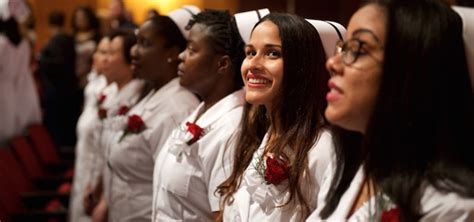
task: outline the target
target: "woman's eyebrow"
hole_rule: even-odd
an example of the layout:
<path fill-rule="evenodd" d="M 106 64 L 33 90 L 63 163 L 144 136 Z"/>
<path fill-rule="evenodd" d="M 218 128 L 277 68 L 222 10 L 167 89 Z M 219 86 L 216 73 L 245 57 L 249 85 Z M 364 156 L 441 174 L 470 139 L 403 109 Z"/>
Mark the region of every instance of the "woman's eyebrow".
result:
<path fill-rule="evenodd" d="M 368 29 L 362 28 L 361 29 L 357 29 L 352 33 L 352 37 L 360 35 L 366 33 L 370 34 L 377 43 L 381 43 L 380 39 L 377 37 L 373 31 Z"/>

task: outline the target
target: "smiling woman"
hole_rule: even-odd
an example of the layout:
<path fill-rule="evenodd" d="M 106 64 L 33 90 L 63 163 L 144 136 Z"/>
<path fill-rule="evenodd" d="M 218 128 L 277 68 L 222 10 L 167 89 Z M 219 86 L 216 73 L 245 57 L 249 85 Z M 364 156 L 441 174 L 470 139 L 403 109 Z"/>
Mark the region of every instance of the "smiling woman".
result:
<path fill-rule="evenodd" d="M 244 111 L 241 132 L 233 159 L 235 159 L 231 175 L 219 186 L 218 191 L 223 198 L 224 210 L 223 217 L 225 221 L 303 221 L 316 205 L 316 198 L 323 173 L 327 167 L 333 147 L 332 138 L 323 115 L 326 103 L 324 98 L 328 89 L 326 83 L 330 76 L 323 66 L 326 58 L 323 43 L 317 30 L 308 22 L 296 15 L 271 13 L 257 23 L 245 48 L 246 57 L 240 67 L 245 86 L 247 104 Z M 335 41 L 335 36 L 330 40 Z"/>

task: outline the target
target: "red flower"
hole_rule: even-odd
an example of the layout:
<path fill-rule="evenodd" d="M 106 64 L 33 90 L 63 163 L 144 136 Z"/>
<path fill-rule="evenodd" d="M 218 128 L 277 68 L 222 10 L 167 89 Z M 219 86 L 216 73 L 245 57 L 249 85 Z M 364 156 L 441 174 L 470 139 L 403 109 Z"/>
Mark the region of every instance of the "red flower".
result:
<path fill-rule="evenodd" d="M 189 132 L 193 135 L 193 138 L 186 143 L 189 145 L 190 145 L 197 141 L 203 134 L 204 133 L 204 129 L 200 127 L 196 124 L 194 123 L 186 122 L 187 130 Z"/>
<path fill-rule="evenodd" d="M 129 107 L 125 105 L 123 105 L 119 108 L 118 113 L 118 115 L 124 115 L 129 111 Z"/>
<path fill-rule="evenodd" d="M 136 115 L 132 115 L 128 117 L 127 127 L 124 132 L 122 136 L 120 137 L 119 142 L 127 135 L 131 133 L 137 134 L 141 132 L 145 129 L 146 129 L 146 126 L 144 122 L 140 116 Z"/>
<path fill-rule="evenodd" d="M 277 185 L 289 177 L 289 173 L 288 164 L 286 161 L 284 162 L 275 158 L 267 157 L 266 162 L 265 176 L 265 180 L 269 183 L 276 185 Z"/>
<path fill-rule="evenodd" d="M 99 119 L 103 120 L 104 119 L 107 117 L 107 109 L 101 108 L 100 109 L 99 107 L 98 112 Z"/>
<path fill-rule="evenodd" d="M 106 95 L 102 93 L 99 95 L 98 102 L 97 100 L 98 105 L 100 105 L 105 101 L 106 97 Z"/>
<path fill-rule="evenodd" d="M 127 131 L 126 129 L 126 131 L 130 132 L 137 133 L 141 132 L 145 127 L 145 123 L 144 122 L 141 118 L 140 116 L 136 115 L 132 115 L 128 117 Z"/>
<path fill-rule="evenodd" d="M 399 208 L 397 207 L 393 208 L 392 209 L 383 211 L 381 217 L 381 222 L 398 222 L 399 220 Z"/>

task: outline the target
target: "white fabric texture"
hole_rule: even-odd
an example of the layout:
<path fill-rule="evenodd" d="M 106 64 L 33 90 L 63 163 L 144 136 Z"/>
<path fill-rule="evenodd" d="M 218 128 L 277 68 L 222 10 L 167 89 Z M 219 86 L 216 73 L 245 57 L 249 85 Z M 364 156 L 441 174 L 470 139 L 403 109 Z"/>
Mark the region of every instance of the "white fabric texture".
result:
<path fill-rule="evenodd" d="M 155 165 L 153 192 L 153 212 L 152 221 L 213 221 L 212 212 L 219 211 L 219 197 L 213 193 L 222 182 L 230 175 L 231 162 L 229 158 L 232 153 L 243 110 L 244 98 L 244 90 L 241 89 L 225 97 L 212 106 L 197 119 L 198 114 L 203 112 L 204 102 L 187 118 L 175 128 L 160 152 Z M 186 122 L 195 123 L 204 129 L 204 135 L 192 145 L 186 145 Z"/>
<path fill-rule="evenodd" d="M 13 45 L 6 36 L 0 33 L 0 108 L 2 112 L 0 116 L 0 143 L 4 143 L 12 137 L 23 133 L 29 125 L 34 124 L 41 123 L 42 120 L 38 94 L 34 83 L 33 76 L 29 68 L 30 56 L 30 47 L 27 40 L 23 39 L 18 46 Z"/>
<path fill-rule="evenodd" d="M 70 215 L 68 220 L 72 222 L 87 221 L 91 221 L 91 218 L 87 215 L 85 213 L 82 202 L 86 184 L 90 181 L 90 178 L 92 154 L 90 149 L 95 146 L 93 135 L 96 128 L 96 122 L 100 120 L 97 115 L 97 98 L 101 90 L 107 85 L 104 77 L 92 71 L 89 75 L 89 81 L 84 91 L 84 95 L 85 99 L 83 111 L 78 120 L 76 129 L 77 139 L 75 152 L 76 156 L 75 162 L 73 183 L 71 193 L 69 209 Z"/>
<path fill-rule="evenodd" d="M 243 41 L 247 44 L 248 44 L 250 39 L 251 33 L 255 25 L 255 24 L 259 22 L 261 18 L 270 13 L 269 9 L 265 8 L 261 9 L 249 11 L 237 13 L 234 16 L 239 33 Z"/>
<path fill-rule="evenodd" d="M 313 25 L 318 32 L 319 35 L 326 54 L 326 58 L 329 58 L 334 55 L 335 51 L 335 48 L 337 40 L 344 40 L 345 36 L 346 30 L 343 26 L 338 23 L 330 21 L 324 21 L 318 20 L 306 19 L 307 21 Z"/>
<path fill-rule="evenodd" d="M 190 114 L 197 106 L 199 102 L 193 94 L 179 85 L 179 78 L 175 78 L 155 92 L 152 92 L 129 111 L 128 116 L 135 115 L 139 115 L 146 125 L 146 129 L 137 134 L 129 134 L 123 137 L 123 131 L 127 123 L 123 122 L 123 126 L 122 130 L 110 137 L 107 152 L 107 169 L 110 173 L 108 177 L 104 177 L 106 186 L 104 187 L 109 209 L 109 221 L 150 221 L 152 209 L 152 188 L 154 159 L 165 141 L 178 122 Z M 121 126 L 117 123 L 121 121 L 127 121 L 127 118 L 123 118 L 117 121 L 116 126 Z"/>
<path fill-rule="evenodd" d="M 471 81 L 471 85 L 474 91 L 474 34 L 474 8 L 463 7 L 457 6 L 453 6 L 453 9 L 459 14 L 463 21 L 463 33 L 464 45 L 466 53 L 466 57 L 470 74 Z"/>
<path fill-rule="evenodd" d="M 305 219 L 305 215 L 302 215 L 302 206 L 292 204 L 282 207 L 278 207 L 285 203 L 289 196 L 289 192 L 287 188 L 287 181 L 284 181 L 280 184 L 276 186 L 271 184 L 267 185 L 264 181 L 264 179 L 257 171 L 254 166 L 260 157 L 259 155 L 263 154 L 269 136 L 268 132 L 264 137 L 263 141 L 249 166 L 244 173 L 242 183 L 238 190 L 234 195 L 234 202 L 230 205 L 226 205 L 224 209 L 224 221 L 301 221 Z M 324 173 L 329 164 L 334 149 L 332 139 L 332 137 L 329 132 L 323 131 L 317 141 L 308 153 L 309 175 L 303 178 L 309 182 L 303 184 L 302 191 L 306 196 L 308 204 L 311 212 L 316 209 L 317 196 L 319 192 Z"/>
<path fill-rule="evenodd" d="M 320 212 L 326 205 L 326 198 L 331 185 L 335 169 L 333 160 L 325 174 L 323 184 L 320 192 L 318 196 L 318 200 L 317 209 L 308 217 L 307 221 L 343 221 L 358 222 L 369 221 L 371 216 L 371 212 L 375 212 L 374 197 L 371 198 L 358 209 L 349 217 L 349 213 L 363 184 L 365 176 L 362 167 L 360 167 L 349 187 L 343 195 L 338 205 L 332 214 L 324 220 L 319 217 Z M 443 193 L 438 191 L 431 185 L 428 184 L 421 199 L 421 209 L 422 217 L 419 221 L 474 221 L 474 199 L 464 198 L 454 193 Z"/>

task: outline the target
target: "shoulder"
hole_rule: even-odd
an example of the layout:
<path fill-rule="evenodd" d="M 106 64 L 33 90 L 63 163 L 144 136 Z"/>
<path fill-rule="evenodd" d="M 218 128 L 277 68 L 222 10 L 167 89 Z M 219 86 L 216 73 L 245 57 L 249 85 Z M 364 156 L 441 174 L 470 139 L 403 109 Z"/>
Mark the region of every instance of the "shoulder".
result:
<path fill-rule="evenodd" d="M 330 160 L 331 159 L 334 152 L 334 145 L 332 135 L 329 130 L 322 130 L 318 138 L 309 152 L 310 158 L 312 157 L 318 159 Z"/>
<path fill-rule="evenodd" d="M 436 189 L 432 186 L 428 186 L 425 190 L 421 200 L 422 210 L 423 215 L 422 220 L 425 221 L 470 221 L 474 220 L 474 198 L 469 198 L 463 197 L 456 193 L 452 192 L 442 192 Z"/>
<path fill-rule="evenodd" d="M 192 93 L 188 90 L 183 87 L 180 86 L 178 80 L 175 79 L 171 81 L 169 87 L 167 87 L 167 91 L 165 96 L 167 97 L 168 103 L 176 108 L 180 108 L 192 109 L 196 108 L 199 104 L 200 103 L 197 97 Z"/>

